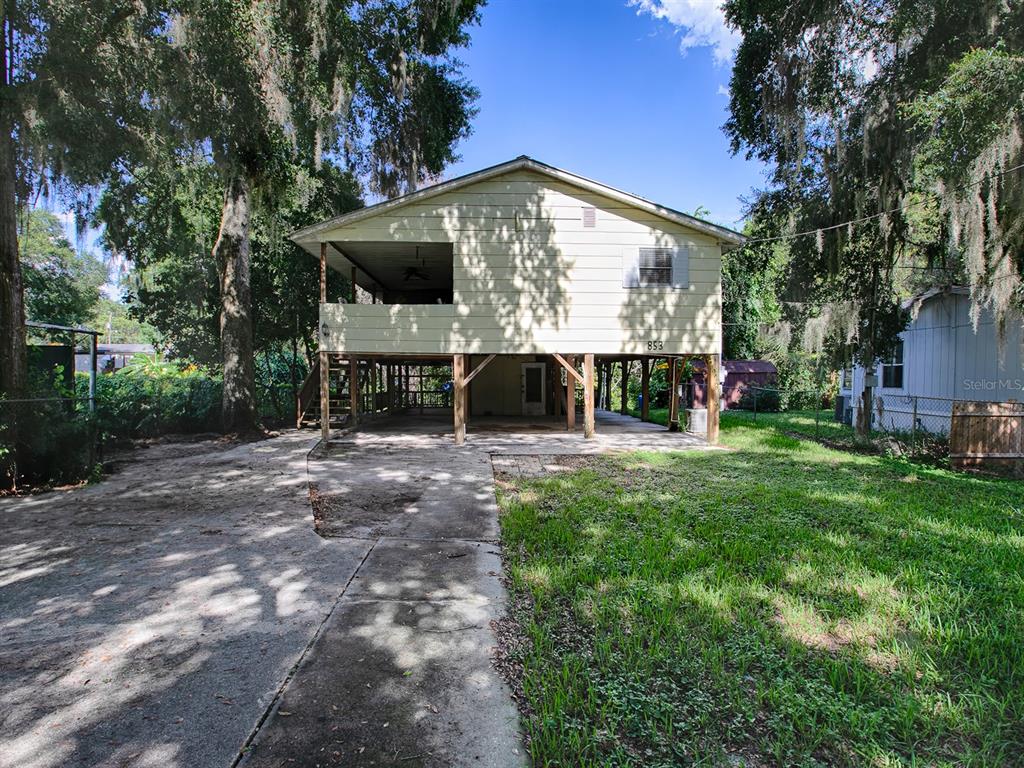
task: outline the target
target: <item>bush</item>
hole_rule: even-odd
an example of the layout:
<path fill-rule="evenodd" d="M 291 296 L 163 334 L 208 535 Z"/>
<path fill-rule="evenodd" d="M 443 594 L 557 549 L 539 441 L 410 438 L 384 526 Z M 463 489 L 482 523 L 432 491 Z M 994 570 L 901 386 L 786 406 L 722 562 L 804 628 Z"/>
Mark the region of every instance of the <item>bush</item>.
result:
<path fill-rule="evenodd" d="M 58 365 L 47 371 L 31 371 L 25 398 L 14 402 L 0 402 L 0 462 L 4 463 L 5 481 L 11 477 L 5 473 L 13 470 L 17 487 L 78 482 L 95 474 L 96 424 L 87 413 L 78 418 L 75 411 L 74 392 L 66 386 L 63 366 Z M 17 423 L 17 442 L 13 439 L 12 426 Z"/>
<path fill-rule="evenodd" d="M 114 374 L 98 376 L 96 384 L 96 422 L 104 437 L 127 438 L 152 437 L 170 433 L 191 433 L 217 430 L 219 425 L 221 400 L 221 381 L 194 367 L 181 371 L 175 369 L 150 372 L 126 369 Z M 87 407 L 85 401 L 88 394 L 88 374 L 77 374 L 76 385 L 80 398 L 80 408 Z"/>

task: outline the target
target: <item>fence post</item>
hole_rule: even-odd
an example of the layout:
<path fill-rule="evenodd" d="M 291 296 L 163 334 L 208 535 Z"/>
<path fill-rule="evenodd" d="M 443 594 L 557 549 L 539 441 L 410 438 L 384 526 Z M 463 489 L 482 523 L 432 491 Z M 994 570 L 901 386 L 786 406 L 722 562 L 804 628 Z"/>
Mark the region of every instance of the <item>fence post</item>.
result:
<path fill-rule="evenodd" d="M 89 352 L 89 360 L 90 364 L 89 371 L 88 400 L 89 413 L 94 413 L 96 406 L 97 361 L 98 341 L 98 336 L 94 333 L 91 337 Z"/>
<path fill-rule="evenodd" d="M 911 434 L 911 438 L 912 450 L 916 452 L 917 413 L 918 415 L 918 396 L 914 395 L 912 399 L 913 400 Z"/>

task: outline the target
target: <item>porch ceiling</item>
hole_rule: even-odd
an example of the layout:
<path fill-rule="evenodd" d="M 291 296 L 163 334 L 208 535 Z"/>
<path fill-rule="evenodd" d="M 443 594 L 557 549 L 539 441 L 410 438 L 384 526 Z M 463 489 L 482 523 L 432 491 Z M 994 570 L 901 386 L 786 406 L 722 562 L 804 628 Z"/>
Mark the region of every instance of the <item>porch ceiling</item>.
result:
<path fill-rule="evenodd" d="M 390 290 L 442 290 L 451 288 L 453 280 L 453 249 L 451 243 L 422 243 L 349 241 L 345 242 L 331 242 L 328 251 L 328 265 L 348 276 L 352 267 L 356 268 L 356 281 L 359 286 L 369 291 L 379 288 L 386 288 Z"/>

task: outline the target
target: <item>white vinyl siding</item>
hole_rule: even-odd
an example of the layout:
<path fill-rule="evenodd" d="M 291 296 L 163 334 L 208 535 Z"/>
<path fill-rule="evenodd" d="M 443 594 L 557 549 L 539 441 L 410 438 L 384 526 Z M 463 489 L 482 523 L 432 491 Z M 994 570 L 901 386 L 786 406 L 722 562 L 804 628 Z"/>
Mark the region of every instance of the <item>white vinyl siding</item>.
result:
<path fill-rule="evenodd" d="M 646 352 L 648 341 L 661 341 L 665 353 L 718 353 L 721 342 L 721 246 L 714 238 L 653 214 L 526 170 L 520 170 L 358 221 L 324 234 L 328 241 L 450 242 L 453 246 L 453 304 L 443 307 L 326 304 L 322 309 L 322 321 L 329 326 L 327 349 L 343 352 L 383 352 L 536 354 L 592 352 L 602 354 Z M 624 263 L 630 254 L 639 259 L 640 249 L 657 249 L 671 252 L 671 283 L 634 290 L 624 288 Z M 595 227 L 586 226 L 583 212 L 588 206 L 595 209 Z"/>
<path fill-rule="evenodd" d="M 1010 319 L 1003 345 L 999 343 L 993 318 L 988 310 L 983 311 L 976 330 L 969 313 L 970 297 L 960 294 L 933 296 L 921 306 L 918 315 L 901 335 L 903 347 L 902 388 L 889 390 L 885 386 L 885 361 L 879 365 L 879 387 L 874 392 L 892 403 L 904 398 L 908 405 L 916 395 L 920 423 L 925 428 L 938 433 L 949 429 L 949 401 L 957 399 L 991 401 L 1024 400 L 1024 342 L 1020 315 Z M 855 364 L 849 390 L 856 408 L 864 388 L 864 367 Z"/>

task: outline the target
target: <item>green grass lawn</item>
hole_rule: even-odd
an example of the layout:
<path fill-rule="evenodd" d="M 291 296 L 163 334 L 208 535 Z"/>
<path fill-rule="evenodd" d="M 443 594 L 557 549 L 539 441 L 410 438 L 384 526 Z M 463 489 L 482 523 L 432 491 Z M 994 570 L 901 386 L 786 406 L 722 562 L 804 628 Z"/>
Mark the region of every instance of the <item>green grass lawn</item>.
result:
<path fill-rule="evenodd" d="M 581 469 L 536 480 L 502 478 L 499 493 L 515 620 L 524 639 L 513 651 L 520 662 L 532 756 L 536 765 L 1023 765 L 1024 755 L 1024 486 L 1014 481 L 967 476 L 878 457 L 841 452 L 786 436 L 766 422 L 726 416 L 721 437 L 731 451 L 603 456 L 585 459 Z"/>
<path fill-rule="evenodd" d="M 747 424 L 756 424 L 775 427 L 776 429 L 846 444 L 854 445 L 857 441 L 855 431 L 850 426 L 834 421 L 831 409 L 822 409 L 816 412 L 812 410 L 798 410 L 783 412 L 762 412 L 755 414 L 751 411 L 735 410 L 723 412 L 721 416 L 722 428 Z M 668 425 L 668 408 L 651 408 L 649 412 L 649 420 L 654 423 Z M 640 418 L 640 410 L 630 408 L 628 413 L 636 418 Z M 685 421 L 685 409 L 681 409 L 681 416 Z"/>

